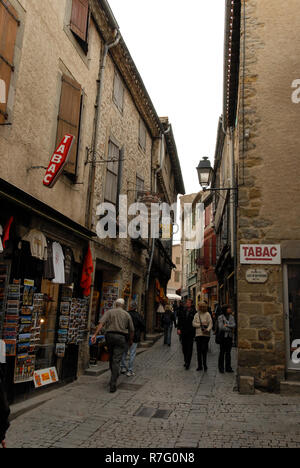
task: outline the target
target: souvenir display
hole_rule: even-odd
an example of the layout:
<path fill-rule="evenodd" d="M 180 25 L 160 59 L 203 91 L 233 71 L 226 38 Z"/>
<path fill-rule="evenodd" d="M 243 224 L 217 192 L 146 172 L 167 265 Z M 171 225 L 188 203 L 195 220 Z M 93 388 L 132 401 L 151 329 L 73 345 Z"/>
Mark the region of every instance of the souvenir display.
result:
<path fill-rule="evenodd" d="M 103 283 L 102 292 L 102 296 L 101 305 L 100 316 L 101 316 L 108 310 L 112 309 L 114 306 L 115 301 L 118 299 L 119 295 L 119 283 L 117 282 L 105 282 Z"/>
<path fill-rule="evenodd" d="M 7 287 L 6 300 L 5 315 L 3 323 L 2 336 L 6 344 L 6 350 L 7 356 L 16 356 L 15 362 L 14 383 L 20 383 L 33 380 L 33 373 L 35 369 L 35 355 L 40 339 L 41 318 L 43 313 L 44 303 L 44 295 L 35 293 L 34 282 L 30 280 L 25 280 L 22 286 L 19 280 L 15 280 Z"/>
<path fill-rule="evenodd" d="M 78 344 L 84 340 L 85 334 L 87 331 L 87 325 L 88 315 L 89 303 L 88 299 L 72 299 L 71 305 L 70 316 L 69 330 L 68 339 L 68 343 Z"/>
<path fill-rule="evenodd" d="M 5 264 L 0 264 L 0 336 L 2 336 L 3 330 L 3 326 L 5 315 L 5 311 L 6 299 L 7 289 L 9 278 L 9 267 Z"/>

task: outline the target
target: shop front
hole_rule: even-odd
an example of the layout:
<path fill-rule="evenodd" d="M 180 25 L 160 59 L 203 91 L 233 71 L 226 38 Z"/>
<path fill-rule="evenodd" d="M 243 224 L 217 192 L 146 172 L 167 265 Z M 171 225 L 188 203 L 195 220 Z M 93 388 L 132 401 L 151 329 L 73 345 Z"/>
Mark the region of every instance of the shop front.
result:
<path fill-rule="evenodd" d="M 6 192 L 5 196 L 0 193 L 1 210 L 0 215 L 0 232 L 1 236 L 0 253 L 0 338 L 6 342 L 6 383 L 10 402 L 28 397 L 46 385 L 72 381 L 76 379 L 79 367 L 84 366 L 79 360 L 79 356 L 83 356 L 86 345 L 89 304 L 88 290 L 81 287 L 83 269 L 91 233 L 38 201 L 14 188 L 14 193 Z"/>
<path fill-rule="evenodd" d="M 300 355 L 299 351 L 300 345 L 300 262 L 284 263 L 284 289 L 285 309 L 286 349 L 287 372 L 299 372 L 300 376 Z"/>

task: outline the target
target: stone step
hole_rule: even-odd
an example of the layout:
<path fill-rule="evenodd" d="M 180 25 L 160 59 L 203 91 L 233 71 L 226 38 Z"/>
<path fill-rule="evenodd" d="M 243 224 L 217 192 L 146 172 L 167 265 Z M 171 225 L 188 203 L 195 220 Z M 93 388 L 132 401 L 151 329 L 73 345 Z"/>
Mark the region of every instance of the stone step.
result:
<path fill-rule="evenodd" d="M 282 381 L 280 384 L 280 393 L 283 395 L 300 395 L 300 382 L 298 381 Z"/>
<path fill-rule="evenodd" d="M 143 341 L 139 343 L 139 348 L 150 348 L 154 343 L 153 341 L 147 340 L 148 341 Z"/>
<path fill-rule="evenodd" d="M 109 370 L 109 363 L 107 362 L 99 362 L 97 365 L 93 366 L 91 366 L 85 370 L 85 375 L 91 376 L 95 376 L 96 377 L 101 375 Z"/>
<path fill-rule="evenodd" d="M 289 381 L 300 382 L 300 372 L 298 371 L 288 371 L 287 374 L 287 381 Z"/>

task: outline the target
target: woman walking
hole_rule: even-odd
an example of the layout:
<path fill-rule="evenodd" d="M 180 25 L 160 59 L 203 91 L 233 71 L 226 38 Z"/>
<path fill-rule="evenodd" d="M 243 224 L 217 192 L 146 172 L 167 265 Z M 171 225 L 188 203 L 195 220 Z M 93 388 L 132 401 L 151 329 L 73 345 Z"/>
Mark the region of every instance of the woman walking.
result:
<path fill-rule="evenodd" d="M 171 340 L 173 325 L 173 323 L 176 328 L 176 322 L 175 315 L 170 306 L 166 305 L 165 309 L 165 313 L 162 316 L 162 322 L 161 322 L 164 329 L 164 344 L 170 346 L 171 346 Z"/>
<path fill-rule="evenodd" d="M 233 342 L 233 337 L 236 326 L 235 320 L 233 315 L 233 311 L 229 305 L 222 305 L 222 313 L 218 319 L 218 326 L 216 339 L 220 347 L 219 362 L 218 364 L 220 373 L 224 373 L 224 366 L 226 372 L 230 373 L 234 372 L 231 366 L 231 353 Z M 225 360 L 225 366 L 223 365 Z"/>
<path fill-rule="evenodd" d="M 193 325 L 196 329 L 196 342 L 197 348 L 198 366 L 197 371 L 207 371 L 207 359 L 208 347 L 210 339 L 210 333 L 212 329 L 213 325 L 212 319 L 210 314 L 206 303 L 198 303 L 198 312 L 194 315 Z"/>

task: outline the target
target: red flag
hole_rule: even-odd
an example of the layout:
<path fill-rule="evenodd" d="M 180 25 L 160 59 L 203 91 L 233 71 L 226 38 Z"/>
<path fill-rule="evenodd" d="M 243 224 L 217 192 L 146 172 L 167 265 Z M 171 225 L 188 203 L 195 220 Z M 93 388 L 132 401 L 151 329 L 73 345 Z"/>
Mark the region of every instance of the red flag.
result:
<path fill-rule="evenodd" d="M 9 240 L 10 231 L 11 225 L 14 219 L 14 218 L 12 215 L 9 220 L 6 224 L 4 228 L 3 241 L 3 247 L 6 248 L 6 241 Z"/>
<path fill-rule="evenodd" d="M 92 278 L 92 274 L 94 270 L 93 263 L 92 255 L 90 247 L 89 247 L 85 258 L 83 268 L 81 280 L 80 285 L 83 290 L 84 297 L 85 296 L 89 296 L 91 291 Z"/>

